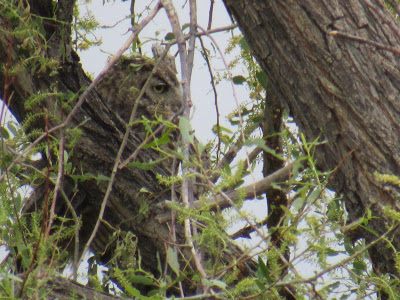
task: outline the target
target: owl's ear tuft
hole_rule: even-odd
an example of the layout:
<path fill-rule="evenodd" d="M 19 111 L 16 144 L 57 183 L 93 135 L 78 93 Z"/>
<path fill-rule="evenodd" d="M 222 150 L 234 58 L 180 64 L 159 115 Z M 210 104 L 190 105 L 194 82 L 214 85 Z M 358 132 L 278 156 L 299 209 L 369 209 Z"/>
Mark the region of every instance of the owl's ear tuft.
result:
<path fill-rule="evenodd" d="M 165 49 L 166 48 L 159 43 L 154 43 L 152 46 L 152 48 L 153 56 L 155 60 L 159 59 L 162 55 Z M 177 74 L 177 71 L 175 61 L 175 57 L 172 55 L 168 53 L 165 57 L 164 59 L 164 63 L 166 63 L 171 70 L 176 74 Z"/>

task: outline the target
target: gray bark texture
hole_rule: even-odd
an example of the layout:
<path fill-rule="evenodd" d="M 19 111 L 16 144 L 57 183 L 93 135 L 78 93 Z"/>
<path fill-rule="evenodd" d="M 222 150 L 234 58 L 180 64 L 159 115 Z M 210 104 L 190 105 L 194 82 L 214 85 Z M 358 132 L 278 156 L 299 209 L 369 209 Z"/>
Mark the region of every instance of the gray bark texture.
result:
<path fill-rule="evenodd" d="M 257 60 L 267 75 L 272 93 L 279 96 L 283 104 L 290 109 L 290 113 L 310 143 L 317 139 L 326 143 L 316 147 L 315 153 L 318 165 L 323 170 L 335 170 L 330 178 L 330 187 L 343 196 L 351 222 L 363 217 L 369 208 L 376 218 L 369 222 L 368 227 L 380 235 L 384 233 L 391 221 L 383 215 L 383 208 L 388 205 L 397 210 L 398 188 L 385 186 L 376 180 L 374 173 L 400 175 L 400 59 L 399 52 L 393 49 L 400 44 L 400 27 L 394 16 L 381 0 L 289 0 L 285 1 L 265 0 L 224 0 L 227 8 L 240 27 Z M 370 254 L 375 272 L 399 275 L 395 268 L 391 250 L 382 243 L 374 246 Z M 347 233 L 353 240 L 362 237 L 371 242 L 377 238 L 373 233 L 359 228 Z M 393 235 L 393 245 L 400 251 L 400 236 L 398 232 Z"/>

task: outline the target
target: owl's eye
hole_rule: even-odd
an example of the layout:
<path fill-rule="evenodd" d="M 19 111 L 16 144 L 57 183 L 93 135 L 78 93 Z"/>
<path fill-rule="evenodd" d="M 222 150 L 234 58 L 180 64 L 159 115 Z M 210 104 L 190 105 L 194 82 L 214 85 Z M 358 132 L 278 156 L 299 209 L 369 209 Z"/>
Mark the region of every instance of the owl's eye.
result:
<path fill-rule="evenodd" d="M 167 85 L 163 83 L 158 84 L 154 85 L 153 84 L 152 88 L 155 93 L 160 94 L 164 93 L 166 91 L 167 87 Z"/>

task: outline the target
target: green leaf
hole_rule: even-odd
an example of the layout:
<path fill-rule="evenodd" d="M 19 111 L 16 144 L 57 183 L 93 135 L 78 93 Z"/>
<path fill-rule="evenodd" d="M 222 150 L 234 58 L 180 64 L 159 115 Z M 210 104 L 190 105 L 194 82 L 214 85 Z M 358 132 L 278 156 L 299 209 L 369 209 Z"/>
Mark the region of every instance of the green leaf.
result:
<path fill-rule="evenodd" d="M 64 165 L 66 165 L 68 161 L 69 155 L 67 150 L 64 150 Z"/>
<path fill-rule="evenodd" d="M 316 188 L 315 188 L 307 198 L 307 202 L 308 204 L 312 203 L 319 197 L 321 193 L 321 189 L 318 187 Z"/>
<path fill-rule="evenodd" d="M 103 175 L 96 176 L 90 173 L 85 173 L 87 174 L 79 175 L 70 175 L 70 176 L 75 182 L 79 180 L 80 181 L 85 181 L 91 179 L 96 179 L 97 182 L 104 181 L 109 181 L 110 179 L 110 178 Z"/>
<path fill-rule="evenodd" d="M 177 251 L 175 250 L 171 247 L 169 247 L 168 250 L 167 256 L 167 260 L 168 264 L 175 273 L 175 274 L 179 275 L 179 265 Z"/>
<path fill-rule="evenodd" d="M 220 125 L 219 126 L 215 125 L 213 127 L 213 131 L 216 133 L 222 132 L 231 133 L 233 132 L 229 129 Z"/>
<path fill-rule="evenodd" d="M 98 175 L 100 176 L 95 177 L 98 184 L 100 181 L 110 181 L 110 178 L 106 176 L 102 175 Z"/>
<path fill-rule="evenodd" d="M 246 78 L 242 77 L 244 76 L 239 75 L 238 76 L 234 76 L 232 79 L 233 83 L 237 85 L 240 85 L 244 83 L 245 81 L 246 83 Z"/>
<path fill-rule="evenodd" d="M 226 163 L 225 163 L 223 167 L 223 171 L 227 174 L 230 175 L 232 174 L 230 165 Z"/>
<path fill-rule="evenodd" d="M 124 286 L 124 291 L 130 296 L 136 297 L 137 298 L 141 300 L 146 300 L 151 299 L 151 298 L 144 296 L 140 293 L 140 291 L 133 287 L 129 285 L 128 286 Z"/>
<path fill-rule="evenodd" d="M 132 282 L 133 283 L 145 285 L 157 286 L 151 278 L 145 276 L 139 275 L 133 275 L 133 276 L 129 278 Z"/>
<path fill-rule="evenodd" d="M 266 289 L 266 288 L 264 284 L 259 280 L 258 281 L 257 279 L 256 284 L 261 291 L 267 290 Z"/>
<path fill-rule="evenodd" d="M 267 88 L 267 77 L 264 71 L 260 71 L 256 72 L 256 77 L 260 85 L 266 90 Z"/>
<path fill-rule="evenodd" d="M 225 282 L 218 280 L 209 280 L 209 281 L 212 285 L 213 286 L 220 287 L 218 288 L 224 289 L 228 286 L 227 285 Z"/>
<path fill-rule="evenodd" d="M 323 288 L 326 291 L 332 291 L 340 286 L 341 282 L 339 281 L 335 281 L 334 283 L 330 284 Z"/>
<path fill-rule="evenodd" d="M 227 286 L 227 284 L 225 282 L 217 280 L 209 280 L 202 278 L 202 280 L 201 281 L 204 286 L 211 287 L 215 286 L 221 288 L 221 289 L 225 289 Z"/>
<path fill-rule="evenodd" d="M 157 269 L 161 275 L 163 269 L 162 268 L 160 256 L 158 250 L 156 254 L 157 258 Z M 140 264 L 141 263 L 137 264 L 140 265 Z"/>
<path fill-rule="evenodd" d="M 367 267 L 365 263 L 362 261 L 354 261 L 353 264 L 353 270 L 355 270 L 357 274 L 359 274 L 364 271 L 365 271 Z"/>
<path fill-rule="evenodd" d="M 183 117 L 179 117 L 179 128 L 183 138 L 183 140 L 189 141 L 192 145 L 194 142 L 193 132 L 192 130 L 190 122 L 187 118 Z"/>
<path fill-rule="evenodd" d="M 365 226 L 361 225 L 359 226 L 368 231 L 377 237 L 381 236 L 375 231 L 370 228 L 369 228 Z"/>
<path fill-rule="evenodd" d="M 197 145 L 197 153 L 201 154 L 199 155 L 203 154 L 203 151 L 207 148 L 205 147 L 207 146 L 202 143 L 200 141 Z"/>
<path fill-rule="evenodd" d="M 335 250 L 331 248 L 327 248 L 326 253 L 328 256 L 338 256 L 336 255 L 340 254 L 340 252 Z"/>
<path fill-rule="evenodd" d="M 349 255 L 353 255 L 355 252 L 354 247 L 353 249 L 353 245 L 350 239 L 346 237 L 344 241 L 344 247 L 346 251 Z"/>
<path fill-rule="evenodd" d="M 271 277 L 268 269 L 261 257 L 259 255 L 258 260 L 258 267 L 257 274 L 259 278 L 259 279 L 266 278 L 268 283 L 271 284 L 273 281 Z M 261 274 L 261 278 L 260 276 Z"/>
<path fill-rule="evenodd" d="M 0 126 L 0 135 L 2 138 L 9 139 L 10 137 L 10 135 L 7 129 L 2 126 Z"/>
<path fill-rule="evenodd" d="M 8 278 L 16 282 L 22 282 L 24 281 L 20 278 L 12 274 L 7 274 L 7 278 Z"/>
<path fill-rule="evenodd" d="M 166 41 L 171 41 L 175 40 L 175 36 L 174 33 L 171 32 L 167 34 L 164 38 Z"/>
<path fill-rule="evenodd" d="M 18 130 L 17 129 L 15 125 L 13 124 L 15 123 L 9 122 L 8 121 L 7 126 L 9 130 L 13 135 L 17 135 Z"/>
<path fill-rule="evenodd" d="M 284 160 L 282 156 L 281 155 L 276 153 L 273 149 L 270 148 L 266 145 L 264 140 L 260 138 L 256 139 L 249 139 L 245 141 L 244 145 L 247 146 L 256 146 L 262 149 L 266 152 L 278 158 L 279 159 Z"/>
<path fill-rule="evenodd" d="M 292 206 L 296 211 L 297 212 L 301 209 L 304 203 L 304 199 L 302 197 L 298 197 L 292 202 Z"/>
<path fill-rule="evenodd" d="M 160 138 L 153 141 L 144 146 L 143 149 L 150 148 L 154 146 L 157 146 L 169 143 L 170 142 L 169 135 L 170 132 L 165 132 Z"/>
<path fill-rule="evenodd" d="M 182 153 L 181 152 L 170 149 L 166 149 L 165 151 L 169 154 L 176 158 L 176 159 L 183 160 L 184 160 L 184 157 Z"/>
<path fill-rule="evenodd" d="M 56 214 L 54 218 L 64 223 L 67 222 L 71 221 L 74 219 L 62 217 L 57 215 Z"/>
<path fill-rule="evenodd" d="M 135 167 L 143 170 L 152 170 L 154 163 L 142 163 L 138 161 L 134 161 L 134 162 L 129 163 L 129 166 Z"/>
<path fill-rule="evenodd" d="M 250 48 L 245 38 L 243 36 L 239 42 L 240 46 L 243 51 L 250 51 Z"/>
<path fill-rule="evenodd" d="M 186 30 L 185 29 L 190 27 L 190 23 L 185 23 L 182 27 L 182 31 Z"/>
<path fill-rule="evenodd" d="M 17 212 L 21 211 L 22 205 L 22 198 L 20 194 L 21 193 L 16 192 L 16 195 L 14 197 L 15 209 Z"/>

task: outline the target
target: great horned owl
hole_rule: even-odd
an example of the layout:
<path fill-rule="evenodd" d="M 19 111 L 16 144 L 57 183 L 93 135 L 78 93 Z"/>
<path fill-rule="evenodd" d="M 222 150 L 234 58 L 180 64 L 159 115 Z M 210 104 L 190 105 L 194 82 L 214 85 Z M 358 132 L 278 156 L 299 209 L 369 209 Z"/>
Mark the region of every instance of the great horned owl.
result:
<path fill-rule="evenodd" d="M 165 63 L 162 61 L 153 75 L 154 61 L 153 59 L 135 56 L 137 57 L 124 57 L 115 65 L 111 69 L 105 76 L 96 88 L 103 99 L 108 103 L 109 107 L 113 110 L 126 122 L 128 122 L 135 102 L 141 90 L 149 76 L 151 76 L 150 83 L 139 103 L 138 110 L 136 115 L 138 120 L 141 115 L 149 119 L 155 119 L 155 115 L 162 115 L 164 120 L 168 119 L 181 108 L 182 102 L 182 94 L 180 85 L 174 71 Z"/>

